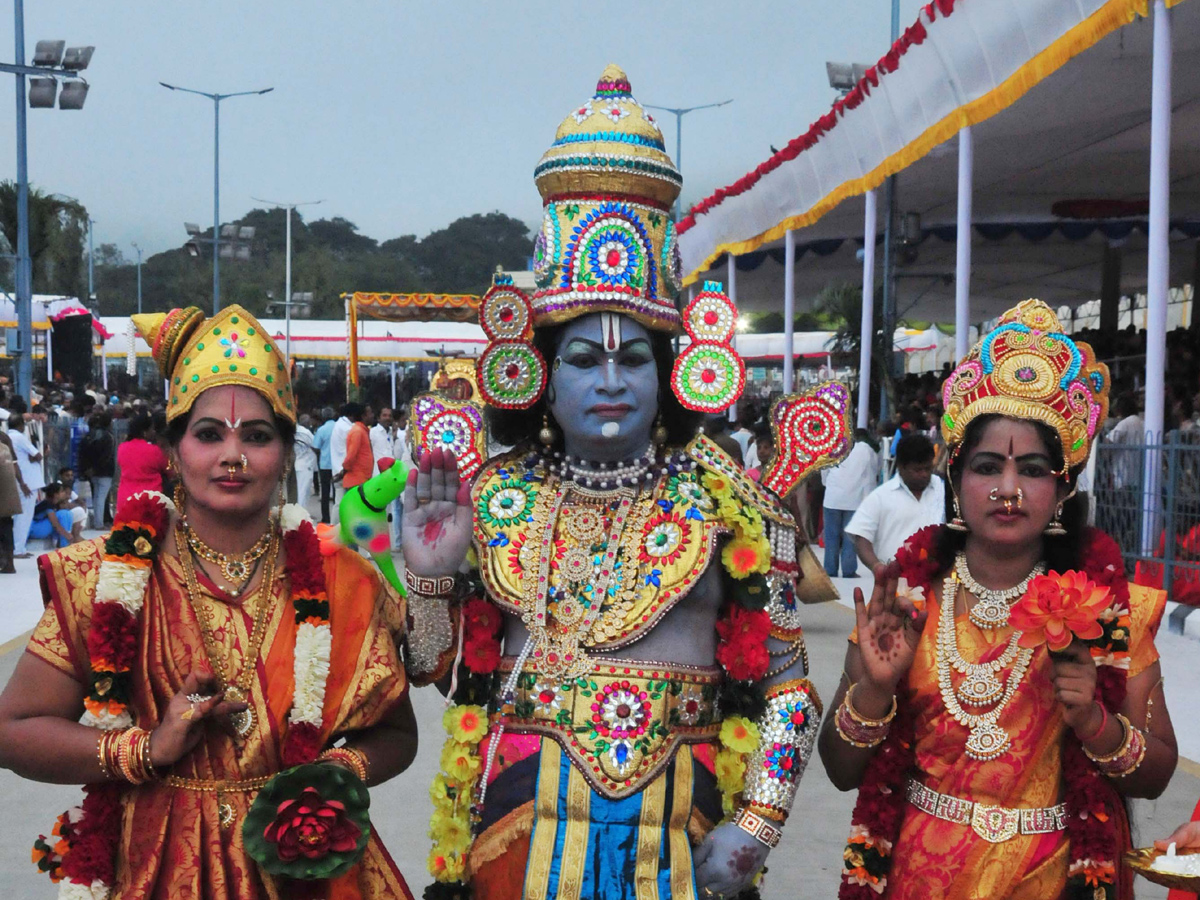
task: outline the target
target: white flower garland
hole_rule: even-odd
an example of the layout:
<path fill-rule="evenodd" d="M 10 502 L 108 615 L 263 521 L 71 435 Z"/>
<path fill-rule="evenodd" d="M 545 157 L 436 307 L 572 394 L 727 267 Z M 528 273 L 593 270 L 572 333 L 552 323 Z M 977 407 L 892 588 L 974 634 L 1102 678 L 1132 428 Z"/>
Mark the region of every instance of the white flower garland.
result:
<path fill-rule="evenodd" d="M 289 720 L 292 724 L 306 723 L 318 729 L 323 725 L 322 716 L 331 657 L 332 634 L 327 616 L 319 625 L 304 621 L 297 626 L 294 654 L 294 695 Z M 309 513 L 299 504 L 285 504 L 280 511 L 280 523 L 285 533 L 297 531 L 305 522 L 312 523 Z"/>

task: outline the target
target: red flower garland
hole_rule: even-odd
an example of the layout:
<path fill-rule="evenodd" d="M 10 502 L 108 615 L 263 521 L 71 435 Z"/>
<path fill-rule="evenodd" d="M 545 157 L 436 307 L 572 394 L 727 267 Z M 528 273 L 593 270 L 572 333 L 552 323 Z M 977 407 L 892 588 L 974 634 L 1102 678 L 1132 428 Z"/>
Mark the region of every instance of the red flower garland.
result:
<path fill-rule="evenodd" d="M 877 900 L 890 868 L 891 849 L 898 837 L 907 802 L 903 784 L 915 765 L 914 712 L 907 703 L 899 702 L 896 719 L 865 773 L 851 820 L 856 832 L 847 847 L 847 856 L 869 856 L 864 866 L 846 865 L 839 893 L 840 900 Z M 1066 834 L 1070 845 L 1068 889 L 1073 896 L 1094 900 L 1098 888 L 1108 900 L 1116 896 L 1116 865 L 1121 855 L 1119 822 L 1125 811 L 1119 795 L 1084 754 L 1080 741 L 1069 731 L 1063 740 L 1063 774 L 1066 790 L 1067 816 Z M 1092 580 L 1111 589 L 1114 609 L 1124 611 L 1122 624 L 1128 624 L 1129 589 L 1119 548 L 1110 536 L 1096 529 L 1087 529 L 1082 548 L 1083 569 Z M 910 585 L 924 586 L 927 596 L 932 596 L 933 579 L 940 573 L 935 552 L 943 526 L 928 526 L 910 537 L 895 558 Z M 1126 693 L 1126 670 L 1117 665 L 1098 665 L 1096 696 L 1111 713 L 1119 710 Z M 863 832 L 871 841 L 885 844 L 868 855 L 863 850 Z M 898 687 L 897 698 L 905 696 L 907 680 Z"/>
<path fill-rule="evenodd" d="M 769 655 L 766 642 L 771 630 L 771 618 L 765 610 L 749 610 L 734 604 L 730 604 L 726 616 L 717 621 L 715 627 L 719 637 L 719 641 L 715 656 L 717 661 L 734 680 L 752 682 L 761 680 L 769 669 Z"/>
<path fill-rule="evenodd" d="M 329 605 L 319 540 L 312 522 L 305 520 L 295 530 L 284 531 L 283 540 L 286 556 L 285 572 L 289 579 L 296 624 L 307 622 L 314 624 L 328 623 Z M 284 766 L 289 767 L 312 762 L 322 749 L 321 729 L 311 722 L 289 722 L 281 753 Z"/>

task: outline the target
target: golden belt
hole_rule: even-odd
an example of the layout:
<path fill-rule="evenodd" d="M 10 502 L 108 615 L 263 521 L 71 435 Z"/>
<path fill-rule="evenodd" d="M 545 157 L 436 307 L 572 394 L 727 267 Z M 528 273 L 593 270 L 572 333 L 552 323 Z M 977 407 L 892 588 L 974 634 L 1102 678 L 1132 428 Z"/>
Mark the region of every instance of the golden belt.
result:
<path fill-rule="evenodd" d="M 175 776 L 168 776 L 162 780 L 169 787 L 186 790 L 204 792 L 247 792 L 261 789 L 270 781 L 272 776 L 264 776 L 242 780 L 215 780 L 191 779 Z"/>
<path fill-rule="evenodd" d="M 508 732 L 541 734 L 555 739 L 595 791 L 614 800 L 638 792 L 667 766 L 680 743 L 699 743 L 714 740 L 721 726 L 714 703 L 723 672 L 715 667 L 662 666 L 629 660 L 594 660 L 586 674 L 561 684 L 542 680 L 528 665 L 520 676 L 513 696 L 503 697 L 499 688 L 491 708 L 491 722 L 503 721 Z M 511 672 L 514 661 L 506 658 L 500 668 L 502 673 Z"/>
<path fill-rule="evenodd" d="M 969 826 L 982 838 L 993 843 L 1002 843 L 1019 834 L 1030 835 L 1063 831 L 1066 826 L 1066 803 L 1040 808 L 1012 808 L 989 806 L 938 792 L 915 780 L 909 780 L 907 787 L 907 798 L 910 804 L 923 812 L 942 820 Z"/>

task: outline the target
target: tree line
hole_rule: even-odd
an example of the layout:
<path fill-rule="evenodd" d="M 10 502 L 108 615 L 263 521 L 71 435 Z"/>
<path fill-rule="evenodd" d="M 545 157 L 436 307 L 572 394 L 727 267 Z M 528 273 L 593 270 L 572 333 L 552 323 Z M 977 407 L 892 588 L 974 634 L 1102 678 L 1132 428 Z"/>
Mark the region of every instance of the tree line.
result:
<path fill-rule="evenodd" d="M 462 217 L 422 238 L 410 234 L 379 241 L 361 233 L 353 222 L 339 216 L 306 221 L 300 211 L 292 210 L 292 289 L 314 294 L 313 318 L 340 318 L 344 310 L 338 295 L 345 291 L 483 293 L 497 265 L 510 269 L 526 269 L 532 253 L 532 240 L 527 225 L 499 211 Z M 31 188 L 29 201 L 34 293 L 87 297 L 87 209 L 77 200 Z M 241 304 L 256 315 L 265 315 L 270 300 L 283 301 L 286 253 L 286 211 L 279 209 L 253 209 L 234 224 L 255 227 L 248 260 L 221 258 L 221 302 Z M 182 240 L 180 246 L 142 259 L 143 311 L 162 311 L 192 304 L 208 310 L 212 295 L 211 243 L 199 242 L 200 257 L 192 257 Z M 95 245 L 94 281 L 97 304 L 102 315 L 127 315 L 137 310 L 137 262 L 113 243 Z M 0 182 L 0 234 L 5 244 L 4 289 L 15 290 L 13 255 L 17 240 L 16 187 L 14 182 Z M 211 226 L 201 236 L 212 241 Z"/>

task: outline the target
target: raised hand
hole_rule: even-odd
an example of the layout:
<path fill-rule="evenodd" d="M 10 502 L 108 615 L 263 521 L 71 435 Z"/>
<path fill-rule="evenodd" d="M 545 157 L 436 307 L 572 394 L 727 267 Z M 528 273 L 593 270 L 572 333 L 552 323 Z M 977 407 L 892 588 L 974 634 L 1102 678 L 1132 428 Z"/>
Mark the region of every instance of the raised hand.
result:
<path fill-rule="evenodd" d="M 403 497 L 403 516 L 402 543 L 406 567 L 415 574 L 429 577 L 456 574 L 465 559 L 472 535 L 472 513 L 469 483 L 460 483 L 456 460 L 453 454 L 439 448 L 422 453 L 419 463 L 409 474 Z"/>
<path fill-rule="evenodd" d="M 875 582 L 869 606 L 865 604 L 862 590 L 856 588 L 854 593 L 859 649 L 868 687 L 890 697 L 912 664 L 917 646 L 927 618 L 927 611 L 918 609 L 906 594 L 898 594 L 899 566 L 893 563 L 877 565 L 874 570 Z M 855 700 L 859 700 L 861 694 L 856 691 Z"/>
<path fill-rule="evenodd" d="M 715 897 L 734 897 L 751 885 L 755 876 L 762 868 L 770 851 L 765 845 L 733 823 L 729 822 L 714 828 L 695 849 L 693 859 L 696 883 L 702 898 Z"/>
<path fill-rule="evenodd" d="M 181 690 L 172 698 L 163 714 L 160 724 L 153 730 L 150 740 L 151 763 L 156 767 L 169 767 L 193 749 L 202 737 L 204 721 L 219 718 L 227 726 L 226 716 L 246 709 L 248 704 L 224 700 L 216 677 L 208 670 L 192 670 L 188 675 Z M 188 699 L 189 695 L 207 697 L 197 703 Z"/>

